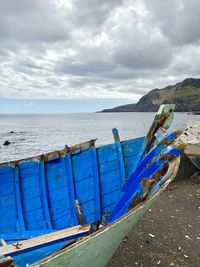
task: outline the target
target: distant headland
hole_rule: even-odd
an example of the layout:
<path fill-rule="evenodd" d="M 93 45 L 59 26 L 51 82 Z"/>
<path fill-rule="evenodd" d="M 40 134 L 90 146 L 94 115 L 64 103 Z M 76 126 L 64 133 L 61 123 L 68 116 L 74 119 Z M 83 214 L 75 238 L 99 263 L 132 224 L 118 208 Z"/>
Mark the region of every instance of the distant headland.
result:
<path fill-rule="evenodd" d="M 161 89 L 154 89 L 142 97 L 137 103 L 124 105 L 108 109 L 105 109 L 99 112 L 156 112 L 161 104 L 174 103 L 176 106 L 176 112 L 194 112 L 200 110 L 200 79 L 194 78 L 188 78 L 174 85 L 171 85 Z"/>

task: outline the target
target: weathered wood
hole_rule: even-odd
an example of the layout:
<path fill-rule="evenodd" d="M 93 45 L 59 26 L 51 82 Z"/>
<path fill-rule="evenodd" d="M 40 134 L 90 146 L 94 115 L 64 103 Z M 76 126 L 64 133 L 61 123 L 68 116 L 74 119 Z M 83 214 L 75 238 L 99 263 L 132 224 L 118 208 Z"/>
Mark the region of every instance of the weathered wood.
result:
<path fill-rule="evenodd" d="M 121 182 L 122 187 L 123 187 L 126 181 L 125 172 L 125 167 L 123 154 L 120 140 L 118 129 L 114 128 L 113 127 L 112 131 L 116 146 L 118 156 L 119 166 Z"/>
<path fill-rule="evenodd" d="M 16 229 L 17 227 L 18 231 L 25 231 L 25 224 L 23 215 L 21 199 L 21 194 L 19 180 L 19 169 L 18 165 L 15 169 L 15 194 L 16 202 L 18 217 L 16 224 Z"/>
<path fill-rule="evenodd" d="M 62 266 L 69 267 L 75 267 L 79 266 L 84 267 L 104 267 L 126 234 L 130 231 L 133 226 L 155 202 L 159 194 L 166 188 L 169 183 L 173 180 L 178 168 L 180 159 L 179 157 L 171 161 L 170 167 L 167 174 L 169 178 L 161 187 L 157 193 L 130 211 L 118 220 L 112 224 L 81 240 L 67 248 L 62 251 L 58 252 L 38 263 L 33 265 L 35 267 L 43 266 L 48 267 Z"/>
<path fill-rule="evenodd" d="M 89 232 L 90 226 L 84 226 L 84 227 L 79 225 L 74 227 L 55 232 L 41 236 L 33 238 L 19 242 L 7 245 L 0 247 L 0 254 L 7 255 L 11 255 L 22 250 L 24 251 L 35 247 L 40 247 L 41 245 L 45 245 L 50 243 L 53 242 L 67 238 L 72 238 L 73 240 L 74 236 L 76 236 L 82 234 L 86 234 Z"/>
<path fill-rule="evenodd" d="M 187 127 L 186 131 L 181 134 L 175 143 L 177 147 L 178 146 L 183 146 L 184 150 L 184 152 L 190 159 L 196 167 L 200 169 L 200 121 L 190 121 L 187 123 Z"/>
<path fill-rule="evenodd" d="M 148 132 L 144 142 L 143 149 L 143 155 L 142 157 L 154 146 L 156 142 L 156 138 L 155 135 L 158 130 L 162 128 L 162 129 L 166 130 L 171 126 L 174 116 L 175 105 L 173 104 L 164 104 L 166 105 L 161 105 Z"/>
<path fill-rule="evenodd" d="M 71 154 L 66 154 L 64 159 L 65 163 L 66 175 L 68 187 L 70 202 L 70 206 L 72 217 L 73 215 L 75 225 L 81 224 L 78 221 L 78 219 L 75 204 L 75 189 L 73 173 L 72 163 L 71 158 Z"/>
<path fill-rule="evenodd" d="M 52 229 L 52 227 L 51 222 L 49 209 L 48 204 L 47 193 L 45 177 L 45 167 L 44 162 L 45 161 L 41 160 L 39 165 L 40 179 L 40 185 L 41 195 L 42 207 L 44 212 L 45 218 L 44 223 L 44 227 L 48 229 Z"/>

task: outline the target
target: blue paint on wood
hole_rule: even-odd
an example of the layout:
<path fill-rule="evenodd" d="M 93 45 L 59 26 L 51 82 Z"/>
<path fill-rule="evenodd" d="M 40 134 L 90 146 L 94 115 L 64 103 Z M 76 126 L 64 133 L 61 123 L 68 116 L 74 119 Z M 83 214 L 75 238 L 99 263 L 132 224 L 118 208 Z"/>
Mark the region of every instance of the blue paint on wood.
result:
<path fill-rule="evenodd" d="M 121 177 L 120 173 L 118 155 L 116 147 L 116 144 L 112 144 L 108 145 L 97 148 L 97 156 L 99 165 L 100 187 L 101 210 L 101 212 L 102 216 L 103 215 L 107 212 L 111 212 L 112 206 L 113 203 L 117 203 L 115 202 L 120 198 L 122 189 Z"/>
<path fill-rule="evenodd" d="M 143 172 L 149 163 L 164 147 L 163 145 L 159 145 L 159 146 L 154 147 L 138 165 L 134 172 L 131 175 L 128 180 L 126 185 L 124 189 L 125 190 L 133 184 L 136 178 L 141 172 Z"/>
<path fill-rule="evenodd" d="M 166 162 L 167 161 L 162 161 L 158 162 L 159 161 L 152 163 L 149 167 L 139 174 L 138 177 L 136 175 L 134 182 L 127 187 L 126 190 L 120 199 L 115 206 L 111 214 L 107 220 L 107 223 L 111 223 L 123 215 L 127 212 L 131 203 L 133 199 L 141 190 L 142 189 L 140 183 L 141 182 L 143 178 L 150 178 L 153 174 L 159 170 L 161 170 Z"/>
<path fill-rule="evenodd" d="M 45 175 L 45 169 L 44 162 L 45 161 L 41 160 L 39 165 L 40 171 L 40 179 L 41 195 L 42 204 L 44 213 L 44 228 L 51 229 L 52 229 L 51 221 L 49 211 L 47 196 L 46 186 Z"/>
<path fill-rule="evenodd" d="M 118 158 L 116 151 L 116 145 L 114 144 L 110 144 L 108 145 L 102 146 L 97 148 L 98 161 L 99 165 L 105 163 L 109 162 L 110 161 L 117 160 Z"/>
<path fill-rule="evenodd" d="M 75 189 L 74 182 L 73 171 L 72 167 L 71 156 L 70 154 L 66 154 L 65 157 L 65 161 L 66 175 L 68 186 L 70 203 L 71 215 L 73 216 L 74 220 L 74 225 L 78 225 L 78 220 L 76 212 L 75 203 Z"/>
<path fill-rule="evenodd" d="M 121 146 L 120 139 L 118 138 L 115 138 L 115 141 L 117 152 L 119 164 L 119 168 L 121 181 L 121 186 L 123 187 L 126 181 L 125 175 L 125 171 L 124 162 L 123 154 Z M 113 137 L 117 136 L 119 137 L 119 133 L 117 129 L 115 127 L 112 131 L 113 135 L 115 136 Z"/>
<path fill-rule="evenodd" d="M 112 160 L 114 161 L 109 161 L 104 163 L 100 165 L 99 166 L 99 171 L 101 175 L 107 174 L 109 175 L 114 172 L 120 173 L 119 172 L 119 164 L 118 160 Z"/>
<path fill-rule="evenodd" d="M 90 148 L 73 155 L 73 166 L 71 163 L 71 155 L 66 154 L 63 161 L 57 156 L 46 162 L 35 160 L 21 161 L 18 170 L 20 178 L 20 186 L 21 210 L 24 220 L 25 228 L 29 231 L 51 229 L 51 223 L 54 229 L 59 229 L 78 224 L 74 201 L 76 197 L 82 200 L 81 204 L 87 217 L 89 222 L 100 218 L 103 213 L 119 199 L 121 190 L 121 176 L 118 161 L 118 151 L 116 143 L 96 148 Z M 2 206 L 0 213 L 5 219 L 5 224 L 1 220 L 0 227 L 0 231 L 5 229 L 5 232 L 16 231 L 16 228 L 10 226 L 12 220 L 16 221 L 16 206 L 14 186 L 14 182 L 12 182 L 12 175 L 14 175 L 14 169 L 8 166 L 0 167 L 0 175 L 4 178 L 0 180 L 2 190 L 0 193 L 0 206 L 2 197 Z M 122 142 L 123 153 L 127 156 L 134 154 L 139 150 L 139 139 Z M 127 163 L 126 169 L 134 165 L 135 157 Z M 8 207 L 11 210 L 10 215 L 6 215 Z M 7 206 L 3 205 L 5 195 Z M 21 231 L 19 225 L 18 230 Z M 76 190 L 77 196 L 75 195 Z"/>
<path fill-rule="evenodd" d="M 81 152 L 81 154 L 72 154 L 72 162 L 74 178 L 75 194 L 76 199 L 80 201 L 81 206 L 83 214 L 86 220 L 86 223 L 91 223 L 97 220 L 100 220 L 101 216 L 100 200 L 99 179 L 99 174 L 97 156 L 95 146 Z"/>
<path fill-rule="evenodd" d="M 143 159 L 138 165 L 134 172 L 131 175 L 124 190 L 125 191 L 121 198 L 116 204 L 111 214 L 107 220 L 107 223 L 111 223 L 121 216 L 127 212 L 129 208 L 131 203 L 136 195 L 142 197 L 141 195 L 143 191 L 143 186 L 141 182 L 144 178 L 149 179 L 156 173 L 162 169 L 167 164 L 170 157 L 176 157 L 180 155 L 182 151 L 174 147 L 169 147 L 165 146 L 162 142 L 153 148 Z M 168 140 L 172 140 L 176 139 L 176 135 L 174 133 L 170 133 L 164 137 L 162 141 Z M 158 183 L 162 182 L 162 178 L 161 178 Z M 158 189 L 155 184 L 154 187 Z"/>
<path fill-rule="evenodd" d="M 137 177 L 141 171 L 145 169 L 151 160 L 157 156 L 157 157 L 160 156 L 161 151 L 166 148 L 164 147 L 166 146 L 162 144 L 164 143 L 160 143 L 157 145 L 149 151 L 149 153 L 142 159 L 138 165 L 136 170 L 133 172 L 129 178 L 125 187 L 127 188 L 128 187 L 132 184 L 136 176 Z M 176 139 L 176 135 L 173 133 L 168 133 L 163 139 L 163 141 L 171 140 L 175 140 Z M 164 151 L 161 153 L 166 153 L 165 149 Z"/>
<path fill-rule="evenodd" d="M 73 213 L 70 208 L 74 201 L 71 197 L 70 192 L 71 194 L 68 178 L 66 162 L 65 158 L 60 158 L 53 161 L 48 161 L 46 164 L 46 180 L 48 200 L 52 227 L 54 229 L 61 229 L 75 225 L 75 218 Z"/>
<path fill-rule="evenodd" d="M 141 138 L 129 139 L 131 140 L 122 141 L 121 144 L 123 152 L 123 154 L 125 158 L 130 156 L 134 156 L 134 155 L 136 156 L 141 153 L 142 153 L 142 146 L 144 142 L 145 137 L 139 137 Z"/>
<path fill-rule="evenodd" d="M 46 221 L 44 224 L 45 216 L 43 206 L 41 193 L 40 176 L 40 167 L 39 160 L 23 160 L 23 161 L 19 163 L 20 183 L 22 206 L 24 221 L 26 229 L 27 230 L 38 230 L 44 228 L 46 229 Z"/>
<path fill-rule="evenodd" d="M 137 138 L 128 140 L 121 142 L 122 151 L 123 151 L 125 165 L 125 169 L 126 179 L 130 178 L 129 177 L 135 169 L 141 157 L 142 153 L 142 148 L 144 141 L 144 137 L 140 137 L 142 138 Z"/>
<path fill-rule="evenodd" d="M 8 233 L 17 231 L 16 226 L 16 222 L 18 219 L 17 209 L 16 205 L 15 186 L 15 169 L 8 164 L 4 166 L 1 166 L 0 171 L 0 189 L 1 187 L 0 194 L 0 219 L 1 217 L 0 224 L 0 233 Z"/>
<path fill-rule="evenodd" d="M 96 148 L 94 147 L 92 147 L 91 150 L 91 154 L 93 167 L 94 179 L 94 193 L 95 211 L 95 220 L 97 220 L 101 221 L 101 214 L 100 197 L 100 187 L 99 174 L 97 158 Z"/>
<path fill-rule="evenodd" d="M 15 190 L 16 204 L 18 217 L 17 222 L 17 230 L 20 231 L 25 231 L 25 225 L 23 215 L 21 200 L 20 184 L 19 179 L 19 168 L 17 167 L 15 167 Z"/>
<path fill-rule="evenodd" d="M 78 224 L 78 220 L 75 205 L 75 198 L 80 201 L 83 213 L 87 223 L 91 223 L 99 219 L 107 212 L 112 212 L 115 207 L 118 200 L 122 197 L 125 178 L 129 176 L 131 169 L 136 167 L 141 153 L 141 149 L 144 138 L 139 138 L 121 142 L 118 140 L 113 144 L 106 145 L 98 148 L 92 147 L 82 151 L 79 151 L 71 155 L 67 154 L 61 157 L 57 156 L 45 162 L 41 160 L 25 160 L 21 162 L 18 169 L 20 181 L 21 212 L 24 219 L 25 229 L 23 230 L 19 227 L 17 229 L 10 224 L 11 219 L 16 221 L 17 216 L 16 211 L 15 190 L 13 194 L 14 184 L 14 170 L 8 166 L 4 168 L 0 165 L 0 185 L 4 192 L 0 192 L 0 215 L 5 215 L 5 223 L 0 220 L 0 233 L 3 232 L 2 237 L 7 238 L 8 242 L 25 239 L 31 236 L 39 236 L 40 234 L 73 226 Z M 39 259 L 36 253 L 40 253 L 39 250 L 27 252 L 18 256 L 14 256 L 15 258 L 23 256 L 22 261 L 27 257 L 35 262 Z M 54 251 L 52 247 L 48 245 L 41 254 L 41 259 L 46 255 Z M 5 210 L 3 206 L 4 196 L 8 196 L 8 205 Z M 11 211 L 9 215 L 7 211 L 7 208 Z M 61 245 L 56 245 L 58 249 Z"/>

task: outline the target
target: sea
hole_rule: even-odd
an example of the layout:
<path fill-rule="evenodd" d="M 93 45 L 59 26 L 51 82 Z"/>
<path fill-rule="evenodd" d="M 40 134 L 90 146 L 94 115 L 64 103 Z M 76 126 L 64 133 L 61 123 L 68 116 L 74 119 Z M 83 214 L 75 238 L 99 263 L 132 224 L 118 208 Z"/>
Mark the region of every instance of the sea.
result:
<path fill-rule="evenodd" d="M 84 113 L 50 114 L 7 115 L 0 115 L 0 162 L 5 162 L 24 158 L 37 155 L 55 150 L 63 149 L 67 145 L 69 146 L 97 138 L 96 145 L 97 146 L 114 142 L 113 141 L 112 128 L 116 127 L 119 131 L 121 140 L 129 139 L 146 135 L 156 113 L 131 113 Z M 184 130 L 188 120 L 196 120 L 200 121 L 200 116 L 184 113 L 175 113 L 175 117 L 171 129 L 180 129 Z M 3 145 L 6 140 L 10 142 L 10 145 L 6 146 Z"/>

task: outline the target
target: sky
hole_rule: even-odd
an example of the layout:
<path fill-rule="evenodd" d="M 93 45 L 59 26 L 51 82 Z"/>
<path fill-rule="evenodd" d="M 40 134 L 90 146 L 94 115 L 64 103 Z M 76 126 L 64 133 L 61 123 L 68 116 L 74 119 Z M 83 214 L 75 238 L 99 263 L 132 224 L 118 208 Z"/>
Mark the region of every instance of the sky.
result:
<path fill-rule="evenodd" d="M 152 89 L 164 87 L 190 77 L 199 78 L 200 60 L 200 0 L 194 0 L 106 0 L 0 0 L 0 113 L 39 113 L 72 112 L 90 112 L 120 105 L 137 102 L 142 96 Z"/>

